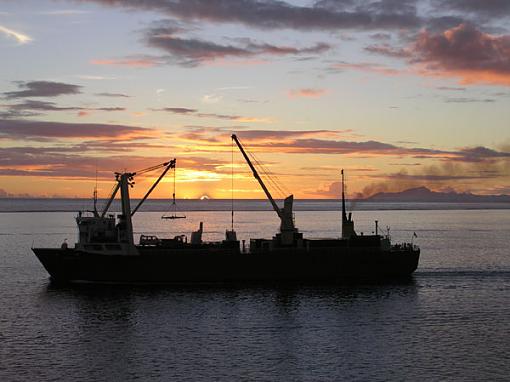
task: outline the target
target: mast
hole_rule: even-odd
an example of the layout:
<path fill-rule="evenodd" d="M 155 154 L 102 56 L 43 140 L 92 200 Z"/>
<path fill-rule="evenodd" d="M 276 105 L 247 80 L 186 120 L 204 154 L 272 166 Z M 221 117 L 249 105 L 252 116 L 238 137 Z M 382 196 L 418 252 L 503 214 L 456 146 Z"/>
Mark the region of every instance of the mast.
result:
<path fill-rule="evenodd" d="M 96 172 L 95 185 L 93 193 L 93 209 L 94 207 L 93 213 L 95 217 L 99 217 L 98 211 L 97 208 L 97 203 L 98 197 L 97 186 L 98 174 L 97 169 L 96 167 Z"/>
<path fill-rule="evenodd" d="M 248 165 L 252 171 L 253 175 L 260 185 L 264 192 L 267 198 L 270 202 L 274 210 L 277 214 L 281 221 L 280 228 L 281 233 L 293 234 L 297 232 L 297 230 L 294 225 L 292 209 L 293 201 L 293 195 L 289 195 L 284 201 L 284 208 L 279 208 L 277 204 L 253 165 L 243 147 L 235 134 L 233 134 L 232 139 L 236 144 L 241 152 Z M 291 240 L 286 238 L 285 241 Z"/>
<path fill-rule="evenodd" d="M 122 214 L 119 218 L 119 226 L 120 242 L 126 242 L 132 245 L 134 244 L 133 233 L 133 229 L 131 215 L 130 199 L 129 194 L 129 187 L 133 185 L 133 181 L 135 173 L 116 173 L 116 177 L 118 182 L 119 182 L 121 194 L 121 200 Z"/>
<path fill-rule="evenodd" d="M 342 169 L 341 172 L 341 178 L 342 196 L 342 222 L 346 222 L 347 220 L 346 208 L 345 201 L 345 192 L 344 173 L 344 169 Z"/>

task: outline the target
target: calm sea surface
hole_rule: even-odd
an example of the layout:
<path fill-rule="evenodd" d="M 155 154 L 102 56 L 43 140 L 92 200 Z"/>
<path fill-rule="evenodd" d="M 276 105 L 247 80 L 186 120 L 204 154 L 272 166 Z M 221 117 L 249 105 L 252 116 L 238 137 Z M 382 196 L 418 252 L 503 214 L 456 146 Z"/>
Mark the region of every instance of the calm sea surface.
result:
<path fill-rule="evenodd" d="M 374 230 L 374 220 L 378 219 L 381 227 L 389 226 L 394 241 L 410 241 L 414 231 L 418 236 L 415 241 L 422 249 L 420 265 L 411 282 L 368 285 L 312 286 L 308 285 L 220 286 L 99 286 L 57 287 L 49 283 L 47 274 L 30 250 L 31 246 L 59 246 L 66 237 L 72 244 L 76 237 L 74 212 L 0 212 L 0 381 L 53 381 L 207 380 L 331 381 L 346 380 L 373 381 L 437 381 L 441 380 L 510 381 L 510 210 L 487 209 L 455 210 L 450 204 L 441 209 L 355 211 L 356 231 L 370 233 Z M 162 212 L 138 212 L 134 222 L 136 234 L 149 233 L 164 237 L 191 232 L 203 220 L 207 240 L 221 240 L 230 224 L 230 211 L 191 211 L 188 205 L 187 219 L 171 221 L 160 220 Z M 321 205 L 320 211 L 296 211 L 296 224 L 307 237 L 339 237 L 339 213 Z M 239 211 L 234 218 L 239 238 L 270 237 L 279 225 L 271 211 Z M 12 201 L 10 209 L 1 201 L 0 210 L 18 210 Z"/>

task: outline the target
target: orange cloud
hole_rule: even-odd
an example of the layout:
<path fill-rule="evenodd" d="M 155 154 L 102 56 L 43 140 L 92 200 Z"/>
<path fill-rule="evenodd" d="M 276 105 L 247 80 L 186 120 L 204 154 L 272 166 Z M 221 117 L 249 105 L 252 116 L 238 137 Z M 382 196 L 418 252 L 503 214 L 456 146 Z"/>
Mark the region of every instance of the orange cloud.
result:
<path fill-rule="evenodd" d="M 355 70 L 365 72 L 369 72 L 381 74 L 388 76 L 395 76 L 404 74 L 408 74 L 408 72 L 404 70 L 400 70 L 389 67 L 381 64 L 369 63 L 365 62 L 357 63 L 340 62 L 336 63 L 332 66 L 333 71 L 344 70 Z"/>
<path fill-rule="evenodd" d="M 300 89 L 293 89 L 288 91 L 288 94 L 289 98 L 319 98 L 326 94 L 326 90 L 324 89 L 310 88 L 304 88 Z"/>

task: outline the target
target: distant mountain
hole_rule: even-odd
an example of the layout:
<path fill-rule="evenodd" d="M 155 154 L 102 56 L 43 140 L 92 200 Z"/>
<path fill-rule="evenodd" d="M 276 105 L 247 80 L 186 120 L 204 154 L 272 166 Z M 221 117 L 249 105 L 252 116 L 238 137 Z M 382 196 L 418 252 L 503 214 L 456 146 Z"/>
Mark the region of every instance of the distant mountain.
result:
<path fill-rule="evenodd" d="M 465 203 L 488 202 L 510 202 L 510 195 L 477 195 L 470 193 L 444 192 L 438 192 L 432 191 L 426 187 L 418 187 L 399 192 L 382 192 L 372 195 L 364 201 L 379 202 L 450 202 Z"/>

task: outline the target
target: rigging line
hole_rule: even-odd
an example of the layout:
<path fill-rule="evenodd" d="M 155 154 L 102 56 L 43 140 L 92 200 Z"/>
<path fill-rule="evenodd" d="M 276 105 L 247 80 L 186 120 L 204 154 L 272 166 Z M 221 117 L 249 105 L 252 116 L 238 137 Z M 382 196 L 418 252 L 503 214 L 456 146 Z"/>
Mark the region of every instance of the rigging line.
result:
<path fill-rule="evenodd" d="M 251 158 L 254 165 L 259 171 L 263 171 L 263 167 L 254 154 L 250 151 L 249 151 L 247 147 L 245 145 L 246 152 Z M 271 183 L 272 186 L 271 180 L 272 179 L 265 179 L 270 183 Z M 260 177 L 260 174 L 259 175 Z M 274 189 L 274 186 L 273 187 Z"/>
<path fill-rule="evenodd" d="M 284 192 L 280 186 L 277 180 L 275 180 L 273 176 L 271 174 L 266 168 L 257 158 L 254 154 L 250 153 L 249 153 L 253 160 L 257 165 L 257 166 L 265 176 L 266 180 L 270 183 L 273 188 L 273 190 L 279 193 L 280 198 L 281 196 L 285 197 Z"/>
<path fill-rule="evenodd" d="M 291 193 L 288 188 L 287 188 L 283 182 L 281 182 L 277 175 L 267 168 L 268 167 L 263 166 L 265 174 L 270 177 L 275 183 L 282 193 L 284 198 L 285 197 Z"/>
<path fill-rule="evenodd" d="M 274 188 L 275 188 L 278 193 L 280 197 L 284 198 L 284 191 L 281 187 L 277 180 L 274 177 L 274 176 L 265 169 L 263 167 L 262 172 L 263 170 L 263 175 L 269 180 L 273 187 Z"/>
<path fill-rule="evenodd" d="M 277 182 L 268 172 L 263 169 L 262 170 L 262 175 L 271 186 L 273 190 L 278 196 L 279 198 L 283 198 L 284 197 L 284 193 L 283 191 Z"/>
<path fill-rule="evenodd" d="M 273 188 L 277 191 L 279 195 L 282 199 L 285 198 L 285 192 L 282 188 L 277 179 L 275 179 L 275 176 L 270 173 L 266 168 L 262 167 L 262 170 L 263 174 L 268 181 L 272 184 Z"/>
<path fill-rule="evenodd" d="M 273 191 L 277 193 L 282 199 L 286 197 L 286 195 L 279 183 L 275 178 L 275 176 L 272 176 L 269 170 L 265 168 L 265 167 L 252 152 L 247 150 L 247 153 L 252 159 L 258 169 L 262 174 L 266 180 L 270 184 Z"/>
<path fill-rule="evenodd" d="M 271 176 L 268 175 L 267 172 L 264 167 L 253 154 L 250 153 L 253 162 L 260 173 L 259 175 L 263 176 L 266 181 L 268 184 L 273 190 L 273 192 L 279 193 L 280 192 L 278 186 L 274 181 Z"/>
<path fill-rule="evenodd" d="M 285 197 L 286 191 L 282 183 L 281 183 L 276 175 L 266 168 L 264 168 L 264 172 L 273 182 L 278 188 L 283 197 Z"/>
<path fill-rule="evenodd" d="M 263 172 L 274 182 L 275 186 L 279 189 L 281 193 L 284 198 L 291 193 L 285 185 L 279 181 L 278 177 L 273 173 L 265 166 L 255 157 L 254 153 L 253 156 L 255 160 L 259 165 L 262 169 Z"/>

